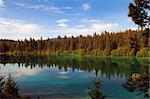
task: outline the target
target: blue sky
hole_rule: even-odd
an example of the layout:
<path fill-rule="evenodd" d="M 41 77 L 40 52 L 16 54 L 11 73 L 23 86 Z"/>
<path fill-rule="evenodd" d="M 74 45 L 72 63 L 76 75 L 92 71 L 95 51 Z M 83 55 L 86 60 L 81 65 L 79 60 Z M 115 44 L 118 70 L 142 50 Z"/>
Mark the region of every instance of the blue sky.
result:
<path fill-rule="evenodd" d="M 33 37 L 36 38 L 44 37 L 42 38 L 53 38 L 58 36 L 59 34 L 62 38 L 65 35 L 70 36 L 72 35 L 77 36 L 81 34 L 84 35 L 91 35 L 95 32 L 100 33 L 105 30 L 114 32 L 124 30 L 130 28 L 136 28 L 136 27 L 127 15 L 128 11 L 128 4 L 134 0 L 0 0 L 0 38 L 12 39 L 16 39 L 20 38 L 21 39 Z"/>

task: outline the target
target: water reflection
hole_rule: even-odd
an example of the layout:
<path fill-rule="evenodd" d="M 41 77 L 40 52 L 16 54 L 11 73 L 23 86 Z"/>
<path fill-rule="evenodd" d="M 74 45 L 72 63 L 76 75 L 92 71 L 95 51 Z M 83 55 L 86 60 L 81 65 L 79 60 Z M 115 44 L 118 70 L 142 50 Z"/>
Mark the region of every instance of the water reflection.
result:
<path fill-rule="evenodd" d="M 90 98 L 93 99 L 105 99 L 106 96 L 104 96 L 101 88 L 102 86 L 102 81 L 101 80 L 96 78 L 93 82 L 94 87 L 90 87 L 87 89 L 89 89 L 88 93 Z"/>
<path fill-rule="evenodd" d="M 64 98 L 64 96 L 68 98 L 73 97 L 80 99 L 86 99 L 88 94 L 92 99 L 97 99 L 97 98 L 94 97 L 99 97 L 98 99 L 102 99 L 106 97 L 106 98 L 110 98 L 113 97 L 116 99 L 119 97 L 118 99 L 123 98 L 125 99 L 129 97 L 135 98 L 134 94 L 130 94 L 130 90 L 131 90 L 133 86 L 131 80 L 125 82 L 126 79 L 131 75 L 135 73 L 141 74 L 148 73 L 149 71 L 149 59 L 126 58 L 122 58 L 98 57 L 69 57 L 51 56 L 47 57 L 41 56 L 0 56 L 0 73 L 2 74 L 6 74 L 11 73 L 13 77 L 20 77 L 17 81 L 17 82 L 20 86 L 21 92 L 24 96 L 24 93 L 28 95 L 29 95 L 30 93 L 31 97 L 36 97 L 35 99 L 37 98 L 37 96 L 41 98 L 45 97 L 58 98 Z M 123 90 L 122 83 L 124 82 L 123 87 L 128 90 Z M 96 78 L 102 78 L 100 79 L 95 79 L 93 82 L 93 77 L 94 79 L 96 75 Z M 91 81 L 92 81 L 94 86 L 90 86 Z M 89 86 L 89 90 L 87 93 L 87 86 Z M 101 83 L 101 81 L 102 80 L 105 82 Z M 105 88 L 104 89 L 103 91 L 101 87 Z M 109 87 L 114 87 L 110 89 Z M 143 89 L 145 88 L 141 89 L 139 90 L 145 90 Z M 138 80 L 138 82 L 142 82 L 140 81 Z M 145 77 L 144 80 L 142 81 L 145 81 Z"/>
<path fill-rule="evenodd" d="M 52 56 L 48 57 L 40 56 L 37 57 L 33 56 L 0 56 L 0 63 L 5 65 L 8 63 L 15 64 L 16 62 L 18 66 L 28 68 L 27 72 L 28 71 L 30 71 L 29 69 L 41 68 L 46 67 L 51 68 L 56 67 L 60 70 L 64 69 L 67 73 L 69 67 L 70 69 L 71 67 L 72 71 L 78 70 L 88 72 L 95 72 L 95 76 L 96 75 L 100 72 L 101 76 L 106 76 L 107 79 L 111 79 L 113 77 L 123 77 L 121 76 L 127 77 L 132 73 L 138 72 L 139 73 L 148 72 L 149 64 L 149 59 L 145 60 L 134 58 L 126 58 L 122 59 L 118 58 L 100 58 L 80 57 L 68 57 Z M 34 70 L 37 71 L 39 70 Z"/>
<path fill-rule="evenodd" d="M 149 94 L 150 88 L 149 90 L 150 86 L 150 82 L 149 81 L 150 77 L 150 73 L 145 73 L 141 74 L 137 73 L 132 74 L 130 77 L 129 77 L 125 83 L 123 83 L 123 87 L 129 91 L 130 92 L 135 92 L 135 91 L 139 94 L 137 95 L 144 94 L 144 98 L 145 97 L 149 98 Z"/>

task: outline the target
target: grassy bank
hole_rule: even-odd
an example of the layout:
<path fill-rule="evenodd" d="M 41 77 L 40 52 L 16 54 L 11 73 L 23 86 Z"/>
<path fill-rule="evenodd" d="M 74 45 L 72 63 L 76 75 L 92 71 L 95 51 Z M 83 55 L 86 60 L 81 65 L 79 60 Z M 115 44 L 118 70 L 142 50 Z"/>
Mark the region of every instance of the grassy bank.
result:
<path fill-rule="evenodd" d="M 147 48 L 143 48 L 136 53 L 136 55 L 134 55 L 132 49 L 131 51 L 126 48 L 118 48 L 120 49 L 112 50 L 110 54 L 107 54 L 105 50 L 104 51 L 100 50 L 94 49 L 89 53 L 89 51 L 87 54 L 85 50 L 81 49 L 71 51 L 65 50 L 67 51 L 16 51 L 10 52 L 10 51 L 3 53 L 1 51 L 0 55 L 6 55 L 21 56 L 31 56 L 29 55 L 34 56 L 49 56 L 53 55 L 62 56 L 79 56 L 77 57 L 82 56 L 89 56 L 104 57 L 149 57 L 150 55 L 150 50 Z"/>

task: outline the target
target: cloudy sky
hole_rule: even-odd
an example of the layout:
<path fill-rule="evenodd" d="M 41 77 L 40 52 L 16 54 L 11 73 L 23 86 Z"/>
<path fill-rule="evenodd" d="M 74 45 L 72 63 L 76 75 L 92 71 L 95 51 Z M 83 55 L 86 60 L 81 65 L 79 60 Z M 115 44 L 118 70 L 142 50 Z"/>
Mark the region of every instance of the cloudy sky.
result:
<path fill-rule="evenodd" d="M 95 32 L 100 33 L 105 30 L 110 31 L 118 31 L 123 30 L 127 28 L 134 28 L 136 27 L 127 16 L 128 10 L 128 4 L 134 0 L 0 0 L 0 39 L 20 39 L 28 38 L 33 37 L 36 39 L 41 37 L 46 38 L 54 38 L 58 36 L 59 34 L 62 38 L 65 35 L 70 36 L 72 35 L 77 36 L 81 34 L 86 35 L 90 34 L 91 35 Z"/>

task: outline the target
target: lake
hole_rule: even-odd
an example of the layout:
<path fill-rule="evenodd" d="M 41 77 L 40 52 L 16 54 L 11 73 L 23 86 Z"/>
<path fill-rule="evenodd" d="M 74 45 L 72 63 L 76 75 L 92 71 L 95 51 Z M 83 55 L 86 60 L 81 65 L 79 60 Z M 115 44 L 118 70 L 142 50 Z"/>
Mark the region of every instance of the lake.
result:
<path fill-rule="evenodd" d="M 36 57 L 34 56 L 0 56 L 0 74 L 6 77 L 9 73 L 10 74 L 14 77 L 16 81 L 19 86 L 21 96 L 22 95 L 29 95 L 33 97 L 33 99 L 37 97 L 37 95 L 41 99 L 90 99 L 89 92 L 90 90 L 94 90 L 95 89 L 93 81 L 98 80 L 102 81 L 101 86 L 101 90 L 102 94 L 107 98 L 105 99 L 144 99 L 145 92 L 135 91 L 132 92 L 127 90 L 123 85 L 126 81 L 127 83 L 127 78 L 136 73 L 141 74 L 150 72 L 149 71 L 149 59 L 147 58 L 132 58 L 110 57 L 82 57 L 60 56 L 51 56 L 47 57 L 41 56 Z"/>

